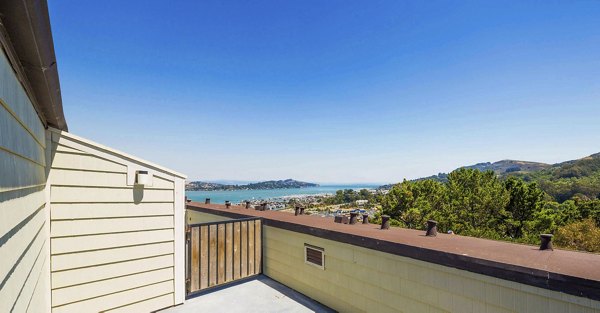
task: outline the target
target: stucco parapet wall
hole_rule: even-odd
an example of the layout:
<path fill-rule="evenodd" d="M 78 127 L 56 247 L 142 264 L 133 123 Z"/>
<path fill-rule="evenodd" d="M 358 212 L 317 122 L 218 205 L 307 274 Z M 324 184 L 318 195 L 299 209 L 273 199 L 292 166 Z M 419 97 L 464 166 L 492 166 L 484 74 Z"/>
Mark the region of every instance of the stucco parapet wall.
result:
<path fill-rule="evenodd" d="M 456 235 L 440 234 L 436 237 L 426 237 L 424 231 L 420 231 L 393 227 L 388 230 L 380 230 L 377 224 L 357 224 L 353 225 L 336 223 L 330 218 L 306 215 L 296 216 L 290 213 L 273 211 L 259 211 L 238 206 L 232 206 L 228 210 L 224 205 L 189 202 L 186 207 L 192 210 L 234 218 L 251 217 L 263 217 L 263 225 L 275 227 L 397 255 L 477 273 L 533 286 L 597 300 L 600 300 L 600 255 L 594 254 L 556 249 L 552 251 L 541 251 L 535 246 L 518 244 Z"/>

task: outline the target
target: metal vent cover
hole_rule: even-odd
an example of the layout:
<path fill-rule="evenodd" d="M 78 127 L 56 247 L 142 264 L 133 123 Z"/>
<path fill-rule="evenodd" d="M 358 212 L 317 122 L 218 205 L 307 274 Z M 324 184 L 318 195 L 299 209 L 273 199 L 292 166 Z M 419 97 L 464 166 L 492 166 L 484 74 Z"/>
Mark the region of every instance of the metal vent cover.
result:
<path fill-rule="evenodd" d="M 324 270 L 325 266 L 325 256 L 324 249 L 319 247 L 304 243 L 304 260 L 306 264 L 312 265 Z"/>

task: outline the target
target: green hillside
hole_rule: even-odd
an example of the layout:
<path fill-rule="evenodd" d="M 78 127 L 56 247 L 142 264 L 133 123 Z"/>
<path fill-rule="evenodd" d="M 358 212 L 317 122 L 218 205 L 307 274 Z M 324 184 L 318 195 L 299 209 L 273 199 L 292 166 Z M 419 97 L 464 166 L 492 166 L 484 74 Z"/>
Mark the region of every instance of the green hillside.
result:
<path fill-rule="evenodd" d="M 593 155 L 580 159 L 556 164 L 549 168 L 529 173 L 511 173 L 511 176 L 519 177 L 526 181 L 535 181 L 550 196 L 560 203 L 570 199 L 577 198 L 584 200 L 596 199 L 600 199 L 600 152 Z"/>

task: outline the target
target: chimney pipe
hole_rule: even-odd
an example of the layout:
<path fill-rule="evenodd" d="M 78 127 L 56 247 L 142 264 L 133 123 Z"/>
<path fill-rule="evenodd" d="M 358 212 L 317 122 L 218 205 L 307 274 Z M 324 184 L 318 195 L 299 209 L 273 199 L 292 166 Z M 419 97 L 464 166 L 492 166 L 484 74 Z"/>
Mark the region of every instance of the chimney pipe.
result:
<path fill-rule="evenodd" d="M 300 215 L 304 215 L 304 210 L 306 209 L 304 207 L 300 207 Z"/>
<path fill-rule="evenodd" d="M 299 205 L 298 207 L 297 205 L 295 208 L 295 216 L 299 215 L 300 209 Z"/>
<path fill-rule="evenodd" d="M 210 198 L 206 198 L 205 200 L 205 204 L 210 204 L 211 203 L 211 199 Z"/>
<path fill-rule="evenodd" d="M 551 234 L 541 234 L 540 236 L 541 240 L 541 244 L 539 250 L 553 250 L 552 239 L 553 235 Z"/>
<path fill-rule="evenodd" d="M 382 215 L 381 217 L 382 219 L 381 224 L 381 228 L 382 230 L 386 230 L 389 229 L 390 225 L 390 220 L 389 222 L 390 216 L 386 215 Z"/>
<path fill-rule="evenodd" d="M 228 210 L 231 206 L 231 202 L 229 201 L 225 201 L 226 208 L 228 208 Z"/>
<path fill-rule="evenodd" d="M 259 210 L 264 211 L 265 211 L 267 207 L 267 203 L 265 202 L 264 201 L 261 205 L 261 209 Z"/>
<path fill-rule="evenodd" d="M 245 208 L 248 209 L 250 208 L 250 201 L 245 201 Z"/>
<path fill-rule="evenodd" d="M 437 236 L 437 221 L 433 220 L 429 220 L 428 219 L 427 224 L 426 236 L 430 236 L 433 237 Z"/>
<path fill-rule="evenodd" d="M 369 215 L 367 214 L 363 214 L 362 217 L 363 217 L 362 222 L 362 224 L 369 224 Z"/>
<path fill-rule="evenodd" d="M 350 219 L 349 224 L 351 224 L 352 225 L 357 223 L 357 219 L 358 213 L 354 212 L 351 212 L 350 215 Z"/>

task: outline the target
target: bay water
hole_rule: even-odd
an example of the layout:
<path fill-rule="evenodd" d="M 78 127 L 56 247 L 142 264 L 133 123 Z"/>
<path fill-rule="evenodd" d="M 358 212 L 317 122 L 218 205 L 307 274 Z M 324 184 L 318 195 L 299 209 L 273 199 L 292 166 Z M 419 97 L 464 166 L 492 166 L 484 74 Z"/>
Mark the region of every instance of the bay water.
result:
<path fill-rule="evenodd" d="M 336 190 L 349 189 L 357 190 L 364 189 L 375 189 L 380 185 L 356 184 L 351 185 L 324 185 L 316 187 L 281 189 L 255 190 L 214 191 L 186 191 L 186 196 L 193 201 L 203 202 L 206 198 L 210 198 L 212 203 L 223 203 L 226 201 L 230 201 L 233 203 L 238 203 L 247 200 L 265 200 L 279 198 L 289 196 L 314 195 L 321 194 L 335 194 Z"/>

